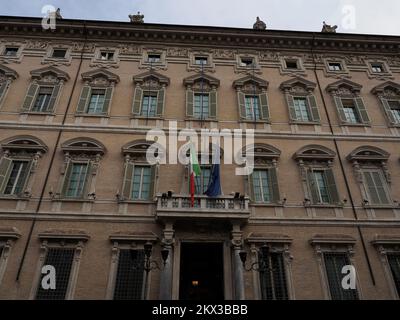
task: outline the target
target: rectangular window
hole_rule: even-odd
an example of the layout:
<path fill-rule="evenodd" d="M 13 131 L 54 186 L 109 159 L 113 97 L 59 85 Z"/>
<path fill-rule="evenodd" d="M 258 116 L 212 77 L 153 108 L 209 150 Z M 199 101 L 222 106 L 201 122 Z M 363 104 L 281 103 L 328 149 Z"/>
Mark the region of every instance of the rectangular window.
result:
<path fill-rule="evenodd" d="M 387 190 L 385 179 L 381 170 L 369 170 L 367 171 L 363 171 L 364 181 L 366 185 L 367 190 L 369 198 L 369 204 L 388 204 L 390 203 L 388 195 Z"/>
<path fill-rule="evenodd" d="M 66 191 L 66 197 L 77 198 L 84 197 L 83 193 L 86 181 L 87 176 L 88 164 L 86 163 L 74 163 L 70 164 L 72 165 L 70 172 L 69 177 L 67 177 L 67 183 L 68 183 Z"/>
<path fill-rule="evenodd" d="M 253 65 L 254 59 L 252 58 L 241 58 L 240 61 L 240 66 L 243 67 L 248 67 Z"/>
<path fill-rule="evenodd" d="M 357 289 L 352 290 L 352 289 L 345 290 L 342 286 L 343 273 L 341 273 L 343 266 L 350 265 L 350 261 L 346 253 L 323 253 L 325 269 L 329 287 L 331 298 L 333 300 L 358 300 L 358 294 Z"/>
<path fill-rule="evenodd" d="M 205 119 L 209 117 L 209 94 L 200 94 L 196 93 L 195 95 L 194 93 L 194 117 L 198 119 Z"/>
<path fill-rule="evenodd" d="M 298 65 L 298 61 L 296 60 L 285 60 L 286 68 L 289 69 L 299 69 Z"/>
<path fill-rule="evenodd" d="M 343 110 L 346 118 L 346 121 L 350 123 L 361 123 L 360 118 L 358 114 L 357 107 L 356 107 L 353 99 L 342 99 L 343 106 Z"/>
<path fill-rule="evenodd" d="M 208 58 L 206 57 L 195 57 L 195 64 L 198 65 L 207 65 L 208 61 Z"/>
<path fill-rule="evenodd" d="M 261 269 L 259 274 L 260 278 L 261 296 L 263 300 L 288 300 L 288 294 L 286 278 L 283 255 L 282 253 L 277 253 L 272 253 L 259 255 L 259 260 L 264 268 Z"/>
<path fill-rule="evenodd" d="M 143 297 L 144 273 L 144 250 L 137 250 L 121 249 L 119 251 L 118 262 L 118 266 L 116 275 L 116 279 L 114 291 L 114 300 L 141 300 Z"/>
<path fill-rule="evenodd" d="M 375 64 L 371 64 L 371 68 L 373 73 L 382 73 L 384 72 L 384 68 L 382 64 L 378 63 L 373 63 Z"/>
<path fill-rule="evenodd" d="M 17 56 L 17 55 L 19 48 L 17 47 L 6 47 L 4 53 L 5 56 Z"/>
<path fill-rule="evenodd" d="M 258 120 L 262 117 L 260 115 L 260 111 L 259 96 L 257 95 L 255 96 L 247 95 L 245 97 L 246 119 Z"/>
<path fill-rule="evenodd" d="M 66 53 L 66 49 L 54 49 L 53 52 L 52 57 L 54 58 L 58 58 L 60 59 L 65 58 Z"/>
<path fill-rule="evenodd" d="M 87 109 L 87 113 L 90 114 L 95 114 L 102 113 L 103 111 L 104 104 L 105 100 L 105 90 L 103 89 L 92 89 L 91 94 L 89 102 Z"/>
<path fill-rule="evenodd" d="M 311 121 L 307 99 L 302 97 L 294 97 L 294 106 L 296 115 L 296 119 L 300 121 Z"/>
<path fill-rule="evenodd" d="M 144 92 L 143 94 L 141 110 L 141 115 L 143 116 L 152 117 L 156 115 L 157 101 L 157 92 Z"/>
<path fill-rule="evenodd" d="M 198 195 L 203 195 L 206 190 L 207 190 L 210 179 L 211 171 L 211 167 L 207 166 L 201 166 L 201 175 L 195 177 L 195 193 Z"/>
<path fill-rule="evenodd" d="M 6 185 L 4 192 L 4 194 L 9 195 L 16 195 L 20 194 L 23 190 L 22 189 L 25 183 L 27 176 L 28 165 L 29 161 L 17 161 L 13 160 L 12 163 L 12 167 L 11 172 Z"/>
<path fill-rule="evenodd" d="M 132 192 L 131 199 L 140 200 L 146 200 L 150 199 L 151 182 L 152 184 L 151 178 L 151 166 L 136 166 L 135 164 L 134 169 L 132 183 L 133 183 L 132 188 Z"/>
<path fill-rule="evenodd" d="M 161 55 L 159 54 L 148 54 L 148 60 L 146 60 L 150 63 L 156 63 L 161 62 Z"/>
<path fill-rule="evenodd" d="M 252 178 L 253 185 L 254 199 L 257 202 L 267 203 L 271 202 L 272 198 L 272 187 L 269 175 L 269 170 L 267 169 L 257 169 L 253 171 Z"/>
<path fill-rule="evenodd" d="M 102 51 L 100 53 L 100 60 L 110 61 L 114 59 L 114 52 Z"/>
<path fill-rule="evenodd" d="M 317 195 L 318 197 L 318 202 L 321 203 L 330 203 L 329 191 L 325 172 L 324 170 L 313 170 L 314 180 L 316 184 L 316 189 L 318 193 Z"/>
<path fill-rule="evenodd" d="M 342 67 L 341 63 L 329 63 L 328 66 L 329 66 L 329 70 L 332 71 L 342 71 Z"/>
<path fill-rule="evenodd" d="M 33 106 L 32 111 L 37 112 L 44 112 L 48 111 L 48 109 L 53 90 L 53 87 L 40 87 L 35 102 Z"/>
<path fill-rule="evenodd" d="M 45 260 L 44 265 L 50 265 L 54 267 L 56 272 L 56 289 L 48 289 L 46 290 L 42 288 L 41 283 L 42 279 L 45 275 L 43 274 L 40 279 L 39 284 L 38 290 L 36 296 L 36 300 L 61 300 L 65 299 L 69 283 L 74 254 L 75 249 L 69 248 L 49 248 Z"/>
<path fill-rule="evenodd" d="M 388 105 L 389 103 L 390 110 L 396 123 L 400 123 L 400 101 L 396 100 L 388 100 Z"/>
<path fill-rule="evenodd" d="M 388 261 L 392 274 L 393 279 L 397 290 L 398 295 L 400 296 L 400 253 L 388 253 L 387 256 Z"/>

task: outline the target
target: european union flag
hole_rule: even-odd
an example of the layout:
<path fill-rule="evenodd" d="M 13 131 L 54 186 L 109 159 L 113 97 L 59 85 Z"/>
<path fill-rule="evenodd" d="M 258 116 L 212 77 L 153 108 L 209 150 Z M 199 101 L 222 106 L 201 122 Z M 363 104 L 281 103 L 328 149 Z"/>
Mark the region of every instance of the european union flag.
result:
<path fill-rule="evenodd" d="M 218 163 L 214 163 L 216 164 L 213 164 L 210 178 L 209 182 L 208 187 L 204 194 L 205 194 L 210 197 L 216 197 L 220 195 L 221 195 L 220 173 L 220 164 Z"/>

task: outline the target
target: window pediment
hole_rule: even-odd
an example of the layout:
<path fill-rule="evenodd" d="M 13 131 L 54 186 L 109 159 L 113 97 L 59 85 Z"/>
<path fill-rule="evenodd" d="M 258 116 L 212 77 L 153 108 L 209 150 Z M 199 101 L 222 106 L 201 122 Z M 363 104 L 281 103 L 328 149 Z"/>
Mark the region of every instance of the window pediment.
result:
<path fill-rule="evenodd" d="M 390 81 L 389 81 L 375 87 L 371 90 L 371 93 L 382 96 L 396 98 L 400 98 L 400 84 Z"/>
<path fill-rule="evenodd" d="M 305 92 L 303 93 L 311 92 L 315 89 L 316 85 L 315 83 L 307 80 L 300 77 L 296 77 L 296 78 L 285 81 L 281 83 L 280 88 L 281 90 L 285 92 L 289 91 L 294 92 Z"/>
<path fill-rule="evenodd" d="M 157 157 L 162 158 L 165 153 L 165 151 L 163 147 L 157 143 L 145 140 L 141 140 L 137 141 L 131 142 L 122 147 L 122 152 L 124 156 L 129 156 L 130 159 L 141 161 L 146 161 L 146 155 L 147 151 L 150 147 L 155 148 L 154 151 L 154 156 Z"/>
<path fill-rule="evenodd" d="M 54 67 L 50 66 L 50 67 L 41 68 L 30 72 L 32 79 L 41 81 L 46 82 L 52 82 L 52 83 L 61 81 L 67 81 L 70 79 L 69 75 L 65 72 Z"/>
<path fill-rule="evenodd" d="M 244 92 L 253 93 L 255 88 L 256 89 L 256 93 L 258 93 L 263 90 L 264 90 L 268 89 L 269 82 L 257 77 L 247 76 L 246 77 L 233 81 L 233 86 L 236 90 L 240 89 L 240 91 Z"/>
<path fill-rule="evenodd" d="M 320 160 L 324 161 L 332 160 L 336 157 L 336 153 L 328 148 L 324 147 L 325 146 L 313 145 L 309 145 L 302 148 L 294 154 L 293 158 L 296 160 Z"/>
<path fill-rule="evenodd" d="M 400 236 L 398 235 L 392 235 L 389 234 L 385 235 L 376 235 L 375 238 L 371 243 L 376 246 L 396 246 L 400 247 Z"/>
<path fill-rule="evenodd" d="M 0 145 L 3 151 L 4 150 L 5 150 L 13 152 L 23 151 L 32 152 L 40 152 L 45 153 L 48 151 L 48 147 L 39 139 L 32 136 L 16 136 L 18 137 L 14 137 L 4 140 Z"/>
<path fill-rule="evenodd" d="M 348 161 L 387 161 L 390 156 L 391 155 L 387 152 L 377 147 L 369 146 L 363 146 L 356 149 L 347 156 Z"/>
<path fill-rule="evenodd" d="M 275 160 L 279 158 L 281 154 L 281 151 L 274 147 L 266 144 L 255 144 L 250 146 L 246 146 L 243 151 L 243 156 L 248 156 L 246 157 L 253 156 L 256 160 L 258 159 Z"/>
<path fill-rule="evenodd" d="M 259 233 L 251 232 L 248 236 L 246 240 L 248 243 L 263 244 L 279 243 L 280 244 L 289 244 L 291 243 L 293 239 L 289 237 L 289 236 L 285 234 L 273 233 Z"/>
<path fill-rule="evenodd" d="M 76 139 L 69 140 L 63 143 L 61 147 L 65 154 L 66 152 L 73 153 L 81 153 L 100 154 L 104 154 L 106 150 L 103 144 L 94 139 L 88 138 L 74 138 Z"/>
<path fill-rule="evenodd" d="M 155 242 L 158 240 L 158 236 L 152 232 L 138 232 L 124 231 L 126 232 L 120 231 L 122 232 L 118 232 L 111 234 L 109 238 L 111 242 L 128 242 L 132 243 L 139 242 Z"/>
<path fill-rule="evenodd" d="M 310 244 L 313 245 L 333 245 L 337 244 L 348 245 L 354 245 L 357 241 L 355 238 L 349 235 L 341 234 L 315 234 L 311 240 L 310 239 Z"/>
<path fill-rule="evenodd" d="M 18 73 L 15 71 L 5 66 L 1 65 L 0 66 L 0 81 L 1 83 L 2 79 L 6 79 L 4 80 L 10 79 L 14 80 L 18 77 Z"/>
<path fill-rule="evenodd" d="M 183 84 L 187 87 L 189 86 L 193 88 L 200 87 L 202 81 L 204 86 L 206 89 L 206 87 L 210 89 L 213 87 L 219 87 L 220 83 L 221 82 L 217 79 L 208 75 L 202 74 L 204 75 L 198 74 L 188 77 L 183 80 Z"/>
<path fill-rule="evenodd" d="M 169 78 L 165 76 L 153 71 L 149 71 L 138 75 L 133 77 L 133 80 L 135 85 L 139 85 L 143 88 L 150 87 L 153 89 L 158 89 L 163 86 L 168 86 L 170 82 Z"/>
<path fill-rule="evenodd" d="M 21 233 L 20 232 L 17 228 L 13 227 L 0 227 L 0 239 L 5 240 L 16 240 L 20 238 L 21 237 Z"/>
<path fill-rule="evenodd" d="M 103 85 L 107 86 L 114 83 L 118 83 L 120 79 L 119 76 L 105 69 L 102 68 L 91 71 L 82 74 L 82 79 L 89 84 L 94 85 Z"/>
<path fill-rule="evenodd" d="M 81 241 L 86 241 L 90 239 L 90 237 L 87 233 L 87 232 L 83 230 L 61 229 L 49 229 L 39 233 L 38 236 L 41 241 L 57 242 L 60 241 L 72 241 L 76 242 Z"/>
<path fill-rule="evenodd" d="M 362 85 L 356 83 L 346 79 L 342 79 L 327 86 L 326 89 L 329 93 L 339 95 L 345 96 L 352 95 L 358 95 L 362 89 Z"/>

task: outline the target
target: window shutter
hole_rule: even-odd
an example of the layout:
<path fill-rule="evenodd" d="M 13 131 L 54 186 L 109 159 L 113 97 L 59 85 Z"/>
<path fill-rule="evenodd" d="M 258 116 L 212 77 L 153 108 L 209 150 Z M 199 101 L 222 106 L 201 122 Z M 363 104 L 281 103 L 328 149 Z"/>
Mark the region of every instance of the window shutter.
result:
<path fill-rule="evenodd" d="M 155 185 L 156 167 L 154 164 L 152 167 L 151 165 L 150 182 L 151 182 L 150 185 L 149 196 L 149 200 L 153 200 L 155 195 Z"/>
<path fill-rule="evenodd" d="M 8 158 L 4 157 L 2 157 L 0 161 L 0 192 L 3 193 L 4 191 L 5 186 L 7 182 L 6 179 L 12 166 L 12 160 Z"/>
<path fill-rule="evenodd" d="M 137 116 L 140 115 L 141 109 L 141 105 L 142 101 L 143 91 L 140 87 L 136 87 L 135 90 L 134 94 L 134 98 L 132 108 L 132 113 Z"/>
<path fill-rule="evenodd" d="M 241 92 L 238 92 L 238 99 L 239 109 L 240 117 L 241 119 L 245 119 L 247 118 L 246 115 L 245 96 L 245 94 Z"/>
<path fill-rule="evenodd" d="M 278 203 L 280 200 L 279 187 L 276 168 L 271 168 L 269 169 L 268 170 L 269 178 L 271 186 L 272 195 L 271 199 L 273 203 Z"/>
<path fill-rule="evenodd" d="M 88 198 L 88 194 L 91 190 L 90 191 L 91 179 L 92 166 L 90 161 L 89 160 L 86 167 L 85 180 L 84 185 L 82 193 L 81 198 L 85 199 Z"/>
<path fill-rule="evenodd" d="M 311 199 L 310 199 L 313 204 L 315 204 L 319 203 L 319 198 L 317 189 L 317 185 L 315 179 L 312 169 L 308 169 L 307 174 L 307 180 Z"/>
<path fill-rule="evenodd" d="M 214 90 L 213 89 L 210 93 L 210 105 L 209 114 L 209 118 L 216 118 L 217 114 L 217 92 Z"/>
<path fill-rule="evenodd" d="M 337 186 L 335 182 L 333 171 L 332 169 L 329 169 L 325 170 L 326 179 L 329 192 L 330 202 L 332 204 L 337 204 L 340 202 L 339 195 L 337 190 Z"/>
<path fill-rule="evenodd" d="M 288 94 L 286 94 L 286 98 L 289 111 L 289 114 L 290 120 L 295 121 L 297 120 L 297 118 L 294 105 L 294 99 L 292 95 Z"/>
<path fill-rule="evenodd" d="M 253 174 L 249 174 L 251 175 L 248 175 L 248 186 L 249 196 L 251 201 L 255 201 L 254 193 L 254 189 L 253 178 L 254 177 Z"/>
<path fill-rule="evenodd" d="M 373 181 L 372 172 L 370 172 L 364 171 L 364 179 L 365 187 L 367 188 L 369 197 L 371 198 L 367 199 L 373 204 L 378 204 L 380 203 L 379 199 L 378 194 Z"/>
<path fill-rule="evenodd" d="M 134 164 L 132 162 L 128 162 L 125 164 L 124 181 L 123 179 L 122 193 L 123 199 L 131 199 L 131 193 L 134 168 Z"/>
<path fill-rule="evenodd" d="M 102 113 L 106 115 L 108 114 L 111 101 L 113 92 L 113 87 L 107 87 L 105 91 L 105 95 L 103 107 Z"/>
<path fill-rule="evenodd" d="M 160 117 L 162 117 L 164 112 L 165 98 L 165 89 L 163 88 L 158 91 L 157 102 L 157 108 L 156 115 Z"/>
<path fill-rule="evenodd" d="M 379 203 L 384 204 L 388 204 L 390 203 L 389 198 L 389 196 L 386 191 L 385 186 L 385 182 L 380 172 L 374 171 L 372 174 L 372 175 L 374 179 L 378 195 L 380 200 Z"/>
<path fill-rule="evenodd" d="M 51 112 L 55 111 L 54 110 L 55 105 L 61 88 L 61 85 L 55 85 L 53 89 L 51 97 L 46 111 Z"/>
<path fill-rule="evenodd" d="M 84 113 L 86 110 L 87 104 L 88 104 L 91 93 L 91 87 L 89 86 L 83 86 L 80 97 L 77 109 L 77 113 Z"/>
<path fill-rule="evenodd" d="M 346 123 L 347 121 L 343 108 L 343 105 L 341 97 L 337 96 L 334 96 L 334 100 L 336 105 L 337 112 L 340 120 L 342 123 Z"/>
<path fill-rule="evenodd" d="M 393 115 L 389 104 L 387 99 L 383 98 L 380 98 L 381 101 L 385 112 L 387 117 L 390 124 L 397 124 L 397 123 Z"/>
<path fill-rule="evenodd" d="M 31 110 L 35 100 L 35 98 L 39 89 L 39 85 L 35 83 L 31 83 L 29 87 L 23 103 L 22 110 L 23 111 L 27 111 Z"/>
<path fill-rule="evenodd" d="M 3 81 L 0 85 L 0 102 L 2 101 L 3 97 L 4 97 L 8 82 L 7 81 Z"/>
<path fill-rule="evenodd" d="M 320 122 L 320 116 L 316 99 L 314 95 L 309 95 L 307 98 L 308 106 L 310 111 L 311 117 L 312 115 L 312 120 L 316 122 Z"/>
<path fill-rule="evenodd" d="M 71 174 L 72 166 L 72 160 L 68 161 L 66 170 L 65 171 L 63 179 L 61 192 L 61 196 L 64 197 L 67 195 L 67 191 L 69 179 Z"/>
<path fill-rule="evenodd" d="M 366 109 L 362 98 L 360 97 L 358 97 L 354 99 L 356 105 L 359 113 L 360 115 L 361 121 L 364 123 L 369 123 L 370 121 L 368 114 Z"/>
<path fill-rule="evenodd" d="M 22 186 L 21 191 L 23 193 L 24 193 L 28 184 L 29 179 L 31 170 L 32 170 L 33 165 L 33 161 L 29 161 L 29 163 L 27 165 L 25 172 L 23 174 L 23 179 L 21 181 Z"/>
<path fill-rule="evenodd" d="M 194 100 L 194 94 L 192 90 L 188 89 L 186 91 L 186 116 L 189 117 L 193 117 L 194 111 L 194 103 L 193 98 Z"/>
<path fill-rule="evenodd" d="M 260 107 L 261 115 L 263 120 L 269 120 L 270 117 L 269 108 L 268 98 L 266 93 L 263 93 L 259 95 Z"/>

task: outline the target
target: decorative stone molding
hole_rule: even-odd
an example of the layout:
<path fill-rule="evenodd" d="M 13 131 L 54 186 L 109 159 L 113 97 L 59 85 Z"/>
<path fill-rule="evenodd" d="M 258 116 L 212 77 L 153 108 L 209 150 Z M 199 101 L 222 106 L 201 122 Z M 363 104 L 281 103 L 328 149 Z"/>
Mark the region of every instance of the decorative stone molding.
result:
<path fill-rule="evenodd" d="M 114 233 L 109 236 L 109 240 L 113 243 L 117 242 L 118 243 L 131 243 L 142 242 L 149 243 L 147 242 L 153 243 L 157 242 L 159 239 L 157 235 L 152 232 L 142 232 L 124 231 L 121 231 Z"/>
<path fill-rule="evenodd" d="M 193 75 L 183 79 L 183 83 L 186 88 L 190 87 L 195 91 L 200 89 L 200 85 L 199 83 L 202 79 L 203 81 L 203 87 L 204 91 L 210 91 L 211 89 L 215 89 L 219 87 L 220 83 L 220 80 L 205 74 L 204 75 L 198 74 L 194 74 L 196 75 Z"/>
<path fill-rule="evenodd" d="M 116 86 L 114 85 L 120 81 L 120 80 L 119 76 L 103 68 L 99 68 L 101 69 L 98 69 L 83 73 L 81 76 L 83 81 L 85 85 L 88 85 L 94 87 L 105 87 Z"/>
<path fill-rule="evenodd" d="M 21 237 L 21 233 L 20 232 L 17 228 L 13 227 L 0 227 L 0 246 L 1 250 L 0 259 L 0 286 L 6 270 L 8 259 L 9 258 L 12 247 L 17 240 Z"/>
<path fill-rule="evenodd" d="M 242 156 L 246 156 L 254 157 L 256 163 L 258 159 L 263 162 L 267 160 L 269 160 L 275 162 L 278 160 L 281 154 L 280 150 L 270 145 L 259 143 L 257 143 L 250 146 L 243 147 Z"/>
<path fill-rule="evenodd" d="M 4 64 L 17 63 L 17 64 L 21 63 L 21 62 L 23 58 L 23 53 L 24 49 L 26 46 L 26 42 L 18 41 L 13 41 L 9 42 L 0 42 L 0 63 Z M 6 55 L 5 52 L 7 47 L 17 48 L 19 48 L 18 49 L 15 55 Z"/>
<path fill-rule="evenodd" d="M 167 51 L 163 48 L 143 48 L 142 53 L 142 57 L 139 64 L 139 69 L 166 70 L 167 70 L 167 61 L 166 57 L 167 55 Z M 149 59 L 149 55 L 160 55 L 160 61 L 156 62 L 150 62 Z"/>
<path fill-rule="evenodd" d="M 330 77 L 340 79 L 351 78 L 351 76 L 345 59 L 337 56 L 324 56 L 323 60 L 324 64 L 324 73 L 326 77 Z M 341 70 L 337 70 L 337 71 L 330 70 L 329 65 L 331 63 L 336 63 L 340 64 L 341 68 Z"/>
<path fill-rule="evenodd" d="M 366 59 L 365 61 L 367 65 L 367 73 L 369 78 L 371 79 L 375 79 L 385 81 L 394 79 L 394 77 L 390 69 L 389 65 L 387 61 L 383 59 L 378 59 L 374 58 L 376 59 Z M 373 63 L 374 64 L 378 64 L 382 66 L 383 72 L 374 72 L 372 68 Z"/>
<path fill-rule="evenodd" d="M 259 57 L 256 53 L 252 52 L 250 53 L 240 53 L 235 55 L 236 59 L 236 63 L 234 67 L 234 72 L 237 73 L 242 73 L 251 75 L 252 74 L 262 74 L 261 67 L 259 61 Z M 247 66 L 242 65 L 242 60 L 252 60 L 252 64 L 251 65 Z"/>
<path fill-rule="evenodd" d="M 284 56 L 280 56 L 280 74 L 283 75 L 287 75 L 293 77 L 298 77 L 300 76 L 307 77 L 306 71 L 303 62 L 303 57 L 299 55 L 282 55 Z M 287 62 L 292 62 L 296 62 L 297 66 L 297 69 L 293 68 L 288 68 L 287 66 Z"/>
<path fill-rule="evenodd" d="M 353 247 L 357 240 L 353 237 L 349 235 L 341 234 L 315 234 L 311 240 L 310 239 L 310 244 L 317 247 L 318 246 L 326 245 L 334 249 L 339 246 L 341 245 L 347 247 L 346 251 L 351 255 L 355 252 L 353 252 Z"/>
<path fill-rule="evenodd" d="M 147 163 L 146 153 L 150 147 L 154 148 L 153 150 L 157 155 L 159 159 L 163 158 L 165 156 L 166 152 L 165 148 L 156 142 L 152 142 L 147 140 L 137 140 L 126 144 L 122 148 L 122 153 L 125 157 L 129 157 L 129 161 L 130 160 L 137 162 L 143 162 Z"/>
<path fill-rule="evenodd" d="M 18 78 L 18 73 L 12 69 L 2 65 L 0 65 L 0 82 L 3 81 L 10 81 L 10 82 Z"/>
<path fill-rule="evenodd" d="M 392 98 L 393 99 L 399 99 L 400 101 L 400 84 L 396 83 L 392 81 L 388 81 L 375 87 L 371 90 L 371 93 L 378 96 L 379 97 L 383 97 L 388 99 Z"/>
<path fill-rule="evenodd" d="M 389 159 L 390 155 L 391 154 L 387 152 L 380 148 L 372 146 L 360 146 L 354 150 L 347 156 L 347 160 L 352 162 L 356 161 L 361 162 L 385 162 Z"/>
<path fill-rule="evenodd" d="M 58 83 L 62 84 L 70 79 L 69 75 L 65 72 L 57 68 L 52 66 L 47 66 L 49 67 L 39 68 L 41 69 L 32 70 L 30 73 L 33 81 L 38 83 L 39 84 L 47 85 L 52 84 Z"/>
<path fill-rule="evenodd" d="M 62 43 L 52 43 L 52 44 L 48 46 L 46 53 L 41 62 L 41 64 L 48 64 L 52 66 L 69 66 L 71 65 L 72 57 L 71 52 L 72 54 L 72 49 L 71 44 L 67 44 L 60 42 Z M 53 54 L 55 50 L 65 50 L 66 52 L 64 57 L 63 58 L 59 58 L 53 57 Z"/>
<path fill-rule="evenodd" d="M 356 83 L 346 79 L 342 79 L 327 86 L 326 91 L 333 95 L 343 96 L 354 97 L 359 95 L 362 88 L 362 85 Z"/>
<path fill-rule="evenodd" d="M 330 149 L 326 147 L 318 145 L 308 145 L 304 147 L 303 147 L 296 152 L 293 156 L 293 159 L 297 161 L 301 160 L 306 161 L 331 161 L 336 157 L 336 153 Z"/>
<path fill-rule="evenodd" d="M 120 61 L 119 56 L 119 49 L 113 46 L 107 46 L 105 47 L 96 47 L 95 50 L 94 55 L 90 63 L 90 67 L 105 68 L 105 69 L 112 68 L 118 68 L 119 66 Z M 111 53 L 113 54 L 113 58 L 108 60 L 109 59 L 102 59 L 101 53 L 103 52 Z"/>
<path fill-rule="evenodd" d="M 170 84 L 170 80 L 169 78 L 154 71 L 150 71 L 134 76 L 133 77 L 133 81 L 135 85 L 135 86 L 139 86 L 143 89 L 146 90 L 144 89 L 150 88 L 150 90 L 159 90 L 162 88 L 164 88 Z"/>
<path fill-rule="evenodd" d="M 194 51 L 190 51 L 189 54 L 189 61 L 187 67 L 187 71 L 190 72 L 198 72 L 196 73 L 205 72 L 209 72 L 214 73 L 215 71 L 215 65 L 213 61 L 213 55 L 211 51 L 209 50 L 198 50 Z M 199 58 L 198 57 L 207 59 L 207 63 L 202 65 L 196 64 L 196 58 Z"/>
<path fill-rule="evenodd" d="M 254 77 L 250 75 L 248 75 L 233 82 L 233 87 L 238 91 L 249 94 L 256 94 L 265 93 L 268 88 L 269 84 L 269 82 L 257 77 Z"/>
<path fill-rule="evenodd" d="M 62 241 L 69 242 L 84 242 L 89 240 L 90 238 L 86 231 L 82 230 L 68 229 L 48 229 L 39 233 L 38 234 L 38 238 L 42 241 L 46 241 L 47 243 L 54 242 L 64 242 Z"/>
<path fill-rule="evenodd" d="M 107 151 L 104 145 L 98 141 L 92 138 L 80 137 L 66 141 L 62 143 L 61 148 L 64 153 L 75 154 L 82 154 L 86 153 L 87 154 L 102 155 Z"/>
<path fill-rule="evenodd" d="M 289 237 L 289 236 L 285 234 L 273 233 L 264 233 L 250 232 L 246 238 L 246 242 L 250 243 L 261 244 L 268 244 L 272 245 L 279 244 L 288 244 L 292 243 L 293 239 Z"/>

